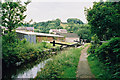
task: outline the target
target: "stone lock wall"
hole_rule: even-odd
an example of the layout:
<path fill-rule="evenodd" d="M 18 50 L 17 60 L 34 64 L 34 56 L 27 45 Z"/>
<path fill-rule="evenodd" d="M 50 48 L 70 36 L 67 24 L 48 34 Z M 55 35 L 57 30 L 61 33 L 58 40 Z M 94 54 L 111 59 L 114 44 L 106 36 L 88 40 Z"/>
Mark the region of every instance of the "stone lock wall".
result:
<path fill-rule="evenodd" d="M 37 36 L 37 40 L 38 42 L 47 41 L 53 42 L 54 37 L 53 39 L 53 37 L 49 37 Z M 57 41 L 61 41 L 64 42 L 65 40 L 66 39 L 62 37 L 58 37 L 54 39 Z"/>

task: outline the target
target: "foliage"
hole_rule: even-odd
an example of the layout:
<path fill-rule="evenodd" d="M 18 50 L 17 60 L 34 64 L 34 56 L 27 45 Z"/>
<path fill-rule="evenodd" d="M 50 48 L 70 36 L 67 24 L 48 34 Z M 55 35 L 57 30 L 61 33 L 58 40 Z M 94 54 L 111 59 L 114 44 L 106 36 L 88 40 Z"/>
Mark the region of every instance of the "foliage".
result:
<path fill-rule="evenodd" d="M 59 19 L 57 19 L 55 20 L 43 22 L 40 22 L 36 23 L 36 22 L 32 24 L 23 25 L 26 27 L 30 27 L 28 26 L 32 27 L 31 26 L 33 27 L 33 25 L 35 29 L 38 29 L 34 31 L 36 32 L 49 33 L 49 30 L 52 29 L 62 29 L 61 25 L 60 27 L 61 20 Z"/>
<path fill-rule="evenodd" d="M 69 32 L 75 33 L 78 34 L 79 37 L 80 35 L 81 39 L 86 39 L 91 40 L 91 36 L 90 27 L 88 24 L 75 24 L 69 23 L 67 24 L 69 25 L 64 28 Z"/>
<path fill-rule="evenodd" d="M 1 27 L 2 19 L 1 21 L 2 13 L 2 9 L 1 11 L 2 7 L 2 4 L 0 0 L 0 25 Z"/>
<path fill-rule="evenodd" d="M 106 43 L 104 43 L 100 46 L 97 47 L 92 50 L 94 50 L 94 54 L 90 54 L 90 58 L 93 59 L 94 64 L 95 63 L 95 65 L 94 65 L 90 63 L 90 65 L 94 66 L 94 68 L 97 64 L 101 63 L 99 64 L 105 64 L 102 66 L 106 67 L 104 68 L 104 72 L 103 70 L 101 74 L 99 77 L 103 78 L 107 76 L 103 76 L 107 74 L 110 79 L 120 78 L 119 75 L 120 77 L 119 71 L 120 73 L 120 38 L 118 37 L 115 38 L 113 38 Z M 94 58 L 98 60 L 97 62 L 99 62 L 99 63 L 94 62 L 95 61 Z M 93 72 L 96 74 L 99 74 L 97 73 Z M 100 68 L 99 66 L 98 70 Z M 92 69 L 94 70 L 93 67 Z"/>
<path fill-rule="evenodd" d="M 39 57 L 40 58 L 44 57 L 43 56 L 43 55 L 47 55 L 42 53 L 42 52 L 44 49 L 45 48 L 50 48 L 53 46 L 46 44 L 48 43 L 42 42 L 44 43 L 39 43 L 35 44 L 27 42 L 26 39 L 25 39 L 21 41 L 18 39 L 17 38 L 14 32 L 11 32 L 6 35 L 3 35 L 2 38 L 2 46 L 3 62 L 4 66 L 8 67 L 12 66 L 16 66 L 17 61 L 18 62 L 25 63 L 30 61 L 37 60 L 35 59 Z"/>
<path fill-rule="evenodd" d="M 88 62 L 90 66 L 91 71 L 95 76 L 96 79 L 103 80 L 111 80 L 111 77 L 112 73 L 111 75 L 107 69 L 107 67 L 105 67 L 103 63 L 99 61 L 99 59 L 93 55 L 92 54 L 88 56 Z"/>
<path fill-rule="evenodd" d="M 79 36 L 81 36 L 82 39 L 88 39 L 91 40 L 91 32 L 90 32 L 90 28 L 92 28 L 88 24 L 82 24 L 78 26 L 78 29 L 76 28 L 76 32 Z M 75 28 L 75 27 L 74 28 Z M 75 30 L 75 29 L 74 30 Z"/>
<path fill-rule="evenodd" d="M 56 26 L 60 26 L 61 20 L 60 19 L 56 19 L 55 24 L 56 22 Z"/>
<path fill-rule="evenodd" d="M 71 48 L 73 49 L 69 49 L 62 52 L 56 56 L 53 56 L 52 60 L 48 61 L 48 63 L 46 63 L 45 67 L 39 72 L 38 73 L 36 78 L 34 79 L 45 78 L 50 78 L 48 79 L 55 78 L 76 78 L 76 72 L 78 64 L 80 53 L 80 52 L 82 48 L 76 48 L 78 49 Z"/>
<path fill-rule="evenodd" d="M 119 33 L 120 28 L 119 24 L 120 26 L 120 1 L 118 2 L 95 2 L 93 6 L 93 8 L 90 8 L 86 10 L 87 14 L 87 16 L 88 24 L 91 25 L 91 30 L 92 34 L 96 34 L 100 40 L 108 40 L 112 37 L 120 37 L 120 31 Z"/>
<path fill-rule="evenodd" d="M 102 2 L 103 1 L 96 3 L 96 2 L 94 3 L 93 8 L 87 9 L 87 17 L 88 23 L 91 27 L 91 33 L 94 34 L 95 34 L 92 38 L 93 42 L 91 46 L 88 51 L 90 53 L 91 53 L 89 57 L 88 56 L 88 60 L 91 66 L 92 71 L 95 75 L 96 76 L 102 80 L 106 79 L 111 80 L 115 80 L 120 78 L 120 35 L 119 31 L 120 27 L 119 28 L 120 22 L 120 1 L 118 2 Z M 99 45 L 100 40 L 110 40 L 107 43 L 103 43 L 102 45 Z M 111 40 L 108 39 L 112 38 Z M 98 66 L 100 67 L 97 67 Z M 102 68 L 103 67 L 105 68 Z M 98 73 L 99 72 L 101 73 Z"/>
<path fill-rule="evenodd" d="M 88 50 L 89 53 L 94 54 L 95 53 L 95 49 L 99 47 L 100 45 L 99 46 L 100 41 L 97 36 L 96 33 L 95 35 L 91 37 L 92 41 L 92 44 Z"/>
<path fill-rule="evenodd" d="M 34 32 L 38 32 L 39 34 L 40 30 L 38 29 L 34 29 Z"/>
<path fill-rule="evenodd" d="M 3 26 L 7 27 L 10 32 L 14 29 L 22 24 L 23 24 L 23 20 L 25 19 L 26 15 L 24 15 L 24 12 L 27 10 L 26 7 L 27 6 L 29 2 L 25 3 L 25 5 L 21 5 L 23 4 L 19 2 L 11 2 L 7 1 L 3 3 L 2 4 L 2 26 Z"/>
<path fill-rule="evenodd" d="M 17 46 L 18 48 L 17 42 L 18 44 L 18 40 L 14 38 L 16 37 L 12 31 L 12 33 L 8 33 L 8 35 L 3 35 L 2 40 L 2 48 L 3 58 L 3 62 L 7 63 L 6 66 L 10 65 L 11 64 L 15 64 L 16 61 L 18 61 L 18 58 L 14 56 L 18 55 L 17 48 L 18 50 Z M 14 58 L 11 58 L 12 57 Z"/>
<path fill-rule="evenodd" d="M 79 36 L 82 35 L 82 38 L 85 39 L 91 40 L 90 36 L 91 38 L 90 26 L 88 24 L 84 24 L 80 23 L 81 20 L 74 18 L 76 19 L 72 18 L 73 22 L 70 22 L 68 18 L 68 23 L 64 23 L 60 21 L 62 20 L 58 19 L 44 22 L 40 22 L 36 23 L 36 22 L 32 24 L 24 25 L 26 27 L 32 26 L 33 27 L 34 25 L 35 30 L 34 31 L 36 32 L 49 33 L 49 30 L 52 29 L 65 29 L 69 32 L 67 33 L 75 33 L 79 35 Z M 71 18 L 70 19 L 71 21 Z"/>
<path fill-rule="evenodd" d="M 84 24 L 83 23 L 80 19 L 74 18 L 70 18 L 66 20 L 68 21 L 66 22 L 71 23 L 80 24 Z"/>
<path fill-rule="evenodd" d="M 101 61 L 104 63 L 106 63 L 106 65 L 112 65 L 116 64 L 120 62 L 120 38 L 118 37 L 114 38 L 113 38 L 108 42 L 103 44 L 95 50 L 95 52 L 97 55 L 97 56 L 100 60 Z"/>

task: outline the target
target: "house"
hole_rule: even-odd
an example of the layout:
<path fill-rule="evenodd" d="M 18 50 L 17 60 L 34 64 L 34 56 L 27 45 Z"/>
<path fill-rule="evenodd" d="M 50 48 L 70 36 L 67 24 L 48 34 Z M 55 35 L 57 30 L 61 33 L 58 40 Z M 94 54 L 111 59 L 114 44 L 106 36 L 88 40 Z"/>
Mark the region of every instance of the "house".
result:
<path fill-rule="evenodd" d="M 23 31 L 34 32 L 34 27 L 19 27 L 15 29 L 18 31 Z M 0 26 L 0 36 L 1 34 L 1 33 L 6 34 L 8 34 L 4 32 L 8 30 L 8 28 L 6 27 Z"/>
<path fill-rule="evenodd" d="M 16 32 L 18 36 L 18 38 L 22 40 L 24 38 L 28 39 L 26 40 L 28 41 L 32 43 L 32 42 L 35 43 L 37 42 L 35 41 L 41 42 L 45 41 L 52 42 L 55 38 L 57 42 L 58 41 L 65 41 L 65 40 L 64 36 L 56 35 L 52 34 L 40 33 L 32 32 L 18 31 L 16 29 Z"/>
<path fill-rule="evenodd" d="M 59 33 L 67 33 L 67 30 L 65 29 L 59 29 Z"/>
<path fill-rule="evenodd" d="M 51 33 L 55 34 L 59 32 L 59 30 L 57 29 L 50 29 L 49 33 Z"/>
<path fill-rule="evenodd" d="M 34 27 L 19 27 L 17 28 L 16 29 L 16 30 L 23 31 L 35 32 L 34 31 Z"/>
<path fill-rule="evenodd" d="M 79 41 L 79 36 L 75 33 L 57 33 L 57 35 L 64 36 L 65 38 L 65 42 L 72 42 Z"/>
<path fill-rule="evenodd" d="M 50 29 L 49 33 L 57 34 L 58 33 L 67 33 L 67 30 L 65 29 Z"/>

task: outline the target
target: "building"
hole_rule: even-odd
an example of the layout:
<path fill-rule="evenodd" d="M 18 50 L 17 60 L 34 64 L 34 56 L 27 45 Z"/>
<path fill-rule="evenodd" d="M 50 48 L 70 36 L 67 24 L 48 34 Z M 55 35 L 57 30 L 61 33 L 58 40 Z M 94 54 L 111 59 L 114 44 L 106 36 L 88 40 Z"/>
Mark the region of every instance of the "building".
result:
<path fill-rule="evenodd" d="M 65 29 L 59 29 L 59 33 L 67 33 L 67 30 Z"/>
<path fill-rule="evenodd" d="M 34 32 L 34 27 L 19 27 L 15 29 L 18 31 L 23 31 Z M 9 30 L 8 29 L 7 27 L 0 26 L 0 36 L 1 34 L 1 33 L 6 34 L 8 34 L 4 32 Z"/>
<path fill-rule="evenodd" d="M 67 33 L 67 30 L 65 29 L 50 29 L 49 33 L 57 34 L 58 33 Z"/>
<path fill-rule="evenodd" d="M 64 36 L 65 38 L 65 42 L 72 42 L 79 41 L 79 36 L 75 33 L 57 33 L 57 35 Z"/>
<path fill-rule="evenodd" d="M 16 29 L 16 30 L 23 31 L 35 32 L 34 31 L 34 27 L 19 27 L 17 28 Z"/>
<path fill-rule="evenodd" d="M 56 35 L 52 34 L 40 33 L 32 32 L 18 31 L 16 29 L 16 32 L 18 36 L 18 38 L 22 40 L 24 38 L 28 39 L 26 40 L 28 41 L 32 43 L 32 42 L 35 43 L 37 42 L 35 41 L 41 42 L 45 41 L 52 42 L 54 40 L 59 41 L 63 41 L 61 42 L 65 41 L 65 40 L 64 36 Z"/>

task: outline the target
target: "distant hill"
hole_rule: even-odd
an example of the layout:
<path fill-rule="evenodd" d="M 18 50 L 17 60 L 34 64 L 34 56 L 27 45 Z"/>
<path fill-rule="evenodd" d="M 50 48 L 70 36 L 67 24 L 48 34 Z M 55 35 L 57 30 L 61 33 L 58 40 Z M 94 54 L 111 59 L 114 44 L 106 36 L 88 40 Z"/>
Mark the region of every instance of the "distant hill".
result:
<path fill-rule="evenodd" d="M 68 25 L 68 23 L 61 23 L 60 26 L 61 26 L 65 29 Z"/>
<path fill-rule="evenodd" d="M 61 22 L 61 20 L 59 19 L 48 21 L 44 22 L 40 22 L 31 24 L 27 24 L 23 26 L 28 27 L 34 27 L 34 32 L 47 33 L 49 33 L 49 30 L 52 29 L 66 29 L 68 33 L 77 33 L 80 37 L 82 34 L 82 38 L 89 38 L 90 36 L 90 29 L 89 31 L 90 27 L 90 26 L 86 24 L 85 24 L 80 20 L 76 18 L 70 18 L 66 20 L 68 21 L 66 22 Z"/>

